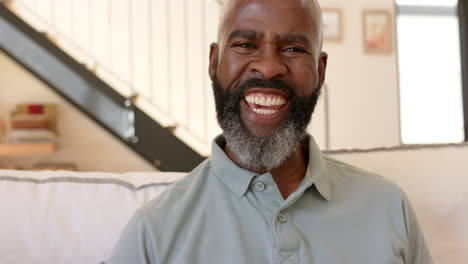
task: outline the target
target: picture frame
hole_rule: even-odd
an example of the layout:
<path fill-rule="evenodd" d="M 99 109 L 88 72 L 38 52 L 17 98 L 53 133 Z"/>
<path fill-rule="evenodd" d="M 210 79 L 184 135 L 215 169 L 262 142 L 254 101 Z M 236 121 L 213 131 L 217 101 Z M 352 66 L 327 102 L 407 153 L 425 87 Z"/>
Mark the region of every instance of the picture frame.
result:
<path fill-rule="evenodd" d="M 323 37 L 325 42 L 341 42 L 343 38 L 343 25 L 342 10 L 335 8 L 322 8 L 323 32 Z"/>
<path fill-rule="evenodd" d="M 390 54 L 393 50 L 393 39 L 392 32 L 393 26 L 392 21 L 392 17 L 390 12 L 386 10 L 364 10 L 362 15 L 363 19 L 363 34 L 364 52 L 370 54 Z"/>

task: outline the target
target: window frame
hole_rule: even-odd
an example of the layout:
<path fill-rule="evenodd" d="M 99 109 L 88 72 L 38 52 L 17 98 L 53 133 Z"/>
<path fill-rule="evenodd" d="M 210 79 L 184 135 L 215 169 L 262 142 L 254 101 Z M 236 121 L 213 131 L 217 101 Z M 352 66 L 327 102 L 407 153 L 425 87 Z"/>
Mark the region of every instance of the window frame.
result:
<path fill-rule="evenodd" d="M 460 38 L 461 58 L 462 80 L 462 91 L 464 122 L 465 142 L 468 142 L 468 5 L 466 0 L 458 0 L 458 15 L 460 26 Z"/>

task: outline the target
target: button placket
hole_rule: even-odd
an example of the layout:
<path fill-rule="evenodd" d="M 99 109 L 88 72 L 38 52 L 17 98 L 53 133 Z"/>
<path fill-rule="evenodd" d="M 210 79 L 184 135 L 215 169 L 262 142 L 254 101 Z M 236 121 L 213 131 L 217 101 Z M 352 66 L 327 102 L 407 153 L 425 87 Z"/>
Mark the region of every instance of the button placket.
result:
<path fill-rule="evenodd" d="M 283 207 L 278 210 L 274 219 L 276 244 L 275 253 L 276 257 L 275 264 L 292 264 L 299 263 L 298 251 L 300 243 L 300 239 L 296 229 L 294 229 L 294 225 L 292 219 L 292 213 L 290 208 Z"/>

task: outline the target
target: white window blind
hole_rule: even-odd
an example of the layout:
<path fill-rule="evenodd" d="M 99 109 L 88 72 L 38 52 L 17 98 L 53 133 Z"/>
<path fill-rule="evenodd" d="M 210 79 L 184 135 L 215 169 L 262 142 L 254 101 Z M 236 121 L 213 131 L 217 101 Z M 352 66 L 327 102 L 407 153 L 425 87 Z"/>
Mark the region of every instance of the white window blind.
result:
<path fill-rule="evenodd" d="M 397 0 L 397 41 L 399 68 L 401 135 L 403 144 L 413 144 L 455 143 L 464 141 L 463 107 L 461 71 L 459 25 L 456 9 L 457 0 Z"/>

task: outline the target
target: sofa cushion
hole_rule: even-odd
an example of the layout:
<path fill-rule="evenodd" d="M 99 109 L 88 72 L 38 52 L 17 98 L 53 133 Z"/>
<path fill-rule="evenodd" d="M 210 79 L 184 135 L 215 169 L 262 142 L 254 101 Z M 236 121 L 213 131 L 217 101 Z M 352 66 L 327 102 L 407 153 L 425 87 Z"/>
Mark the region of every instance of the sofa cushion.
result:
<path fill-rule="evenodd" d="M 69 264 L 102 263 L 106 260 L 121 231 L 135 210 L 159 194 L 172 182 L 183 177 L 184 173 L 129 173 L 123 174 L 101 173 L 83 173 L 59 171 L 53 172 L 47 171 L 41 172 L 0 170 L 0 209 L 2 213 L 0 220 L 0 263 L 65 263 Z"/>

